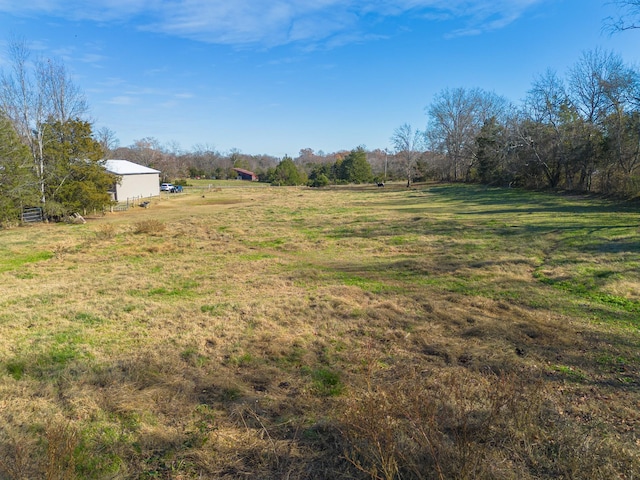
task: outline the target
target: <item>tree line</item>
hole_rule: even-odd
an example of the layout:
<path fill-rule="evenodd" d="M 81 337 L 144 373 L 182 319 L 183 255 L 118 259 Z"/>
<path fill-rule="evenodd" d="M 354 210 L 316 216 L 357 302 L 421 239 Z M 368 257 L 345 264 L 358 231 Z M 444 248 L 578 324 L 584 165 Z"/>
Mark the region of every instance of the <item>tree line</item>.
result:
<path fill-rule="evenodd" d="M 367 151 L 363 145 L 352 149 L 332 153 L 316 152 L 311 148 L 302 149 L 296 157 L 286 156 L 280 158 L 264 154 L 260 155 L 249 155 L 236 150 L 224 154 L 209 146 L 197 146 L 193 151 L 185 152 L 178 150 L 175 145 L 165 146 L 153 137 L 135 141 L 133 145 L 126 147 L 118 147 L 108 150 L 111 158 L 124 159 L 160 170 L 164 180 L 175 182 L 194 178 L 224 180 L 237 178 L 234 168 L 240 168 L 254 172 L 260 181 L 279 186 L 290 185 L 301 185 L 322 186 L 330 184 L 365 183 L 377 179 L 373 172 L 381 163 L 384 152 L 379 150 Z"/>
<path fill-rule="evenodd" d="M 547 188 L 600 193 L 632 198 L 640 193 L 640 72 L 624 63 L 618 54 L 594 49 L 584 53 L 564 78 L 550 70 L 536 78 L 521 106 L 515 106 L 496 94 L 476 89 L 448 89 L 438 94 L 431 105 L 426 109 L 429 121 L 424 134 L 425 142 L 430 146 L 429 175 L 445 180 L 479 182 L 496 185 L 511 185 L 529 188 Z"/>

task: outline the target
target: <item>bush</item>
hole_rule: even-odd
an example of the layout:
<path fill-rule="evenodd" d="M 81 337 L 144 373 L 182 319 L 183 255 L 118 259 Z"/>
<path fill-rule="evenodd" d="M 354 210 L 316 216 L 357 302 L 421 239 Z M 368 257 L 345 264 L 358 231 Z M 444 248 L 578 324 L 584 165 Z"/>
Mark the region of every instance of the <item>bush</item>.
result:
<path fill-rule="evenodd" d="M 97 240 L 108 240 L 114 238 L 116 235 L 116 228 L 111 224 L 104 224 L 99 226 L 95 233 Z"/>
<path fill-rule="evenodd" d="M 309 184 L 310 187 L 323 187 L 329 185 L 330 182 L 327 176 L 323 174 L 320 174 L 320 175 L 313 179 Z"/>

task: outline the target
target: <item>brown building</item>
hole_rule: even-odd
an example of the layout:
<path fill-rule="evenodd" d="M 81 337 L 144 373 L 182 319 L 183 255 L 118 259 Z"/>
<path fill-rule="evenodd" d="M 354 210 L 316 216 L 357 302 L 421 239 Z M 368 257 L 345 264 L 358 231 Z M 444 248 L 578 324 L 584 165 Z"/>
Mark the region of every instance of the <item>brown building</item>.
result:
<path fill-rule="evenodd" d="M 237 174 L 237 179 L 241 180 L 254 181 L 258 181 L 258 178 L 256 174 L 250 171 L 244 169 L 238 168 L 233 168 L 233 169 Z"/>

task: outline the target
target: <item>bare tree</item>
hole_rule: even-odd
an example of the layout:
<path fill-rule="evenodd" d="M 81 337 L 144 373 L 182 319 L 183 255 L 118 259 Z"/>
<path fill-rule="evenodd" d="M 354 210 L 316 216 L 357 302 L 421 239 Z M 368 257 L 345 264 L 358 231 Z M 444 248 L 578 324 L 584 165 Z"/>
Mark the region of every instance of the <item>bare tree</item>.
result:
<path fill-rule="evenodd" d="M 107 127 L 102 127 L 97 130 L 94 136 L 95 138 L 100 144 L 103 150 L 105 157 L 106 158 L 110 157 L 113 152 L 119 147 L 119 140 L 117 137 L 115 132 Z"/>
<path fill-rule="evenodd" d="M 9 118 L 18 134 L 30 149 L 34 162 L 34 168 L 40 184 L 41 202 L 45 203 L 44 192 L 43 128 L 46 118 L 45 100 L 41 86 L 36 84 L 29 68 L 30 51 L 23 40 L 12 40 L 8 46 L 8 57 L 10 61 L 10 73 L 2 72 L 0 79 L 0 100 L 3 112 Z"/>
<path fill-rule="evenodd" d="M 40 59 L 36 64 L 36 73 L 38 77 L 38 83 L 42 88 L 47 107 L 47 113 L 49 118 L 64 123 L 70 120 L 82 118 L 88 112 L 88 105 L 83 92 L 72 80 L 64 64 L 59 59 Z"/>
<path fill-rule="evenodd" d="M 493 117 L 501 119 L 506 111 L 507 101 L 498 95 L 478 89 L 467 90 L 463 88 L 445 89 L 436 96 L 435 100 L 428 109 L 429 123 L 427 134 L 429 140 L 434 150 L 444 155 L 449 162 L 450 168 L 449 179 L 456 180 L 467 177 L 475 159 L 476 137 L 485 122 Z"/>
<path fill-rule="evenodd" d="M 165 153 L 163 148 L 159 140 L 153 137 L 145 137 L 145 138 L 134 141 L 134 144 L 129 147 L 134 153 L 135 157 L 134 161 L 139 164 L 153 168 L 157 168 L 160 167 Z"/>
<path fill-rule="evenodd" d="M 168 147 L 162 145 L 159 140 L 153 137 L 146 137 L 142 139 L 137 140 L 129 148 L 133 155 L 133 161 L 142 165 L 157 169 L 162 172 L 161 176 L 164 181 L 168 181 L 187 176 L 188 172 L 187 166 L 179 163 L 176 151 L 180 148 L 177 143 L 173 143 Z M 174 148 L 174 151 L 169 150 Z"/>
<path fill-rule="evenodd" d="M 396 129 L 391 137 L 391 141 L 394 147 L 395 153 L 395 158 L 400 161 L 402 170 L 407 180 L 407 187 L 409 187 L 415 173 L 418 161 L 423 154 L 425 145 L 425 136 L 423 131 L 415 130 L 409 124 L 405 123 Z"/>
<path fill-rule="evenodd" d="M 618 16 L 610 17 L 605 20 L 605 29 L 611 33 L 640 28 L 640 0 L 611 0 L 609 3 L 619 8 L 621 12 Z"/>
<path fill-rule="evenodd" d="M 522 118 L 518 126 L 517 134 L 528 152 L 528 162 L 536 166 L 543 172 L 549 187 L 556 188 L 560 182 L 562 173 L 567 164 L 567 151 L 566 124 L 571 121 L 572 107 L 564 83 L 553 70 L 549 70 L 536 79 L 526 99 Z"/>
<path fill-rule="evenodd" d="M 611 104 L 611 113 L 607 118 L 605 128 L 608 146 L 611 158 L 623 172 L 616 188 L 622 189 L 623 193 L 633 187 L 635 173 L 640 167 L 640 114 L 637 108 L 637 92 L 640 87 L 640 80 L 637 72 L 628 69 L 626 74 L 618 76 L 605 84 L 605 90 L 607 97 Z"/>
<path fill-rule="evenodd" d="M 620 56 L 610 53 L 597 50 L 585 53 L 570 73 L 570 84 L 573 101 L 589 123 L 594 124 L 604 133 L 607 154 L 601 169 L 606 175 L 606 189 L 620 189 L 624 191 L 631 189 L 633 174 L 640 166 L 640 155 L 638 127 L 640 123 L 638 112 L 640 81 L 639 73 L 625 64 Z M 611 181 L 615 168 L 621 172 L 615 182 Z M 640 14 L 640 1 L 634 3 Z"/>
<path fill-rule="evenodd" d="M 537 122 L 548 124 L 557 129 L 562 120 L 563 112 L 563 107 L 567 106 L 570 102 L 563 80 L 559 77 L 555 71 L 547 70 L 544 74 L 539 76 L 534 82 L 525 100 L 525 107 L 531 119 Z"/>
<path fill-rule="evenodd" d="M 612 53 L 597 49 L 592 51 L 585 52 L 569 73 L 569 94 L 573 103 L 586 121 L 591 123 L 602 124 L 605 118 L 615 112 L 616 106 L 622 103 L 630 103 L 634 101 L 636 83 L 635 72 L 626 66 L 620 56 Z"/>
<path fill-rule="evenodd" d="M 582 165 L 580 184 L 590 186 L 591 172 L 596 170 L 596 143 L 602 143 L 599 137 L 605 135 L 608 155 L 600 160 L 600 172 L 610 178 L 612 163 L 617 163 L 623 170 L 626 176 L 630 176 L 638 164 L 638 149 L 633 147 L 635 133 L 638 121 L 634 113 L 637 109 L 639 81 L 637 72 L 625 65 L 621 57 L 615 54 L 597 49 L 585 53 L 571 70 L 569 76 L 569 92 L 572 102 L 583 118 L 590 133 L 586 140 L 590 146 L 581 156 L 580 161 Z M 605 184 L 610 185 L 608 179 Z"/>

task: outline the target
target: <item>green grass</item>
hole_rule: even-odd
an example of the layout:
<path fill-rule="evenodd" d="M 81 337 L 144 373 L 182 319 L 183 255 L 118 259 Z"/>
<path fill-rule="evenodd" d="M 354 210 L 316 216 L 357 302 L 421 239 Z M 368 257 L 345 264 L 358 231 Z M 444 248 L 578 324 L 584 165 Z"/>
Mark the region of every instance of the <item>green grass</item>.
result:
<path fill-rule="evenodd" d="M 0 272 L 15 271 L 26 265 L 51 259 L 54 255 L 54 253 L 50 251 L 30 252 L 16 253 L 10 252 L 6 251 L 0 251 Z"/>
<path fill-rule="evenodd" d="M 310 372 L 313 383 L 313 389 L 316 394 L 322 396 L 336 396 L 341 394 L 344 387 L 340 379 L 339 373 L 326 368 L 319 368 Z"/>
<path fill-rule="evenodd" d="M 22 360 L 10 360 L 6 362 L 6 368 L 7 372 L 13 379 L 18 380 L 22 379 L 25 373 L 26 365 L 26 361 Z"/>
<path fill-rule="evenodd" d="M 200 308 L 201 312 L 206 313 L 213 315 L 218 315 L 223 313 L 233 307 L 226 303 L 220 303 L 222 304 L 202 305 Z"/>

